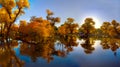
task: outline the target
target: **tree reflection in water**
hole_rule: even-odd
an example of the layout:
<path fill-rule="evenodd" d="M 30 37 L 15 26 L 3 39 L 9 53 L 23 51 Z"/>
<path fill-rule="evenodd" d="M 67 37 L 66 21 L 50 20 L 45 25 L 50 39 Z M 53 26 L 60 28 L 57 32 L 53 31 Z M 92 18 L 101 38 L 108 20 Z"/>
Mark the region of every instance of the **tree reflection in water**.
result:
<path fill-rule="evenodd" d="M 63 57 L 61 58 L 67 57 L 67 55 L 71 52 L 75 50 L 73 48 L 78 46 L 77 37 L 73 35 L 71 36 L 64 36 L 52 38 L 48 38 L 44 40 L 38 44 L 34 44 L 23 42 L 20 43 L 20 54 L 23 55 L 29 56 L 32 60 L 34 62 L 36 62 L 38 58 L 42 58 L 46 60 L 49 64 L 53 59 L 54 61 L 54 56 Z M 3 67 L 20 67 L 24 66 L 24 62 L 19 59 L 15 54 L 15 51 L 12 49 L 15 48 L 17 45 L 18 47 L 18 41 L 14 41 L 14 39 L 11 43 L 3 45 L 1 43 L 0 48 L 0 66 Z M 103 49 L 111 49 L 114 53 L 115 57 L 117 55 L 116 50 L 119 48 L 120 44 L 120 40 L 118 39 L 112 38 L 114 39 L 108 38 L 103 38 L 99 40 L 101 41 L 100 45 L 101 45 Z M 94 39 L 96 38 L 84 38 L 85 42 L 81 44 L 80 44 L 83 49 L 84 47 L 84 52 L 87 54 L 92 54 L 92 53 L 95 49 L 95 47 L 93 46 L 96 40 Z M 56 46 L 58 47 L 55 47 Z"/>
<path fill-rule="evenodd" d="M 83 43 L 80 45 L 84 48 L 84 52 L 87 54 L 91 54 L 93 50 L 94 52 L 95 48 L 93 47 L 95 39 L 94 41 L 93 38 L 85 38 L 84 41 L 85 39 L 85 43 Z"/>
<path fill-rule="evenodd" d="M 15 51 L 11 48 L 13 48 L 17 45 L 19 44 L 16 44 L 12 45 L 13 42 L 10 43 L 12 44 L 8 44 L 0 45 L 0 67 L 22 67 L 24 65 L 24 61 L 22 61 L 15 55 Z M 11 46 L 8 46 L 9 45 Z"/>
<path fill-rule="evenodd" d="M 101 44 L 103 49 L 111 49 L 114 53 L 115 57 L 117 53 L 116 52 L 117 50 L 120 46 L 120 40 L 119 39 L 111 38 L 113 39 L 109 38 L 102 38 L 101 40 Z"/>
<path fill-rule="evenodd" d="M 53 58 L 52 56 L 55 51 L 54 44 L 54 40 L 50 39 L 47 40 L 43 42 L 38 44 L 34 44 L 22 43 L 20 46 L 20 52 L 22 55 L 26 55 L 30 56 L 33 62 L 35 62 L 37 59 L 37 57 L 41 57 L 45 59 L 49 62 L 54 59 Z"/>
<path fill-rule="evenodd" d="M 37 59 L 37 57 L 41 57 L 47 60 L 48 63 L 55 58 L 53 58 L 54 55 L 62 57 L 65 57 L 69 52 L 73 51 L 73 47 L 78 45 L 78 43 L 76 43 L 77 38 L 74 36 L 68 36 L 70 37 L 65 38 L 67 37 L 63 37 L 59 39 L 60 43 L 58 43 L 62 46 L 66 46 L 61 48 L 63 49 L 67 49 L 66 50 L 62 50 L 60 49 L 56 50 L 55 45 L 55 39 L 51 39 L 43 40 L 45 41 L 38 44 L 32 44 L 22 43 L 20 46 L 20 52 L 22 55 L 26 55 L 30 56 L 33 62 L 35 62 Z M 58 46 L 57 48 L 59 48 Z"/>
<path fill-rule="evenodd" d="M 73 47 L 77 47 L 78 45 L 79 44 L 75 41 L 77 41 L 77 37 L 73 35 L 73 36 L 60 37 L 59 40 L 61 44 L 65 46 L 65 47 L 63 48 L 67 50 L 65 51 L 67 54 L 72 51 L 73 51 Z"/>

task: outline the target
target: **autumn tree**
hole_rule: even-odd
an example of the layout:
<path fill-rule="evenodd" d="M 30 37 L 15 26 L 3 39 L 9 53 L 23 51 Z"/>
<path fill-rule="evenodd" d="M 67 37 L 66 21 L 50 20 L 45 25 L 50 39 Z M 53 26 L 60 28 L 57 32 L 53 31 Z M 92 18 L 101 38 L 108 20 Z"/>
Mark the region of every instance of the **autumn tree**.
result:
<path fill-rule="evenodd" d="M 86 18 L 85 21 L 85 23 L 81 25 L 80 30 L 79 28 L 79 32 L 81 32 L 85 35 L 87 35 L 84 37 L 89 37 L 91 33 L 92 35 L 95 31 L 95 26 L 94 28 L 95 23 L 92 18 Z"/>
<path fill-rule="evenodd" d="M 112 20 L 111 24 L 112 28 L 114 31 L 109 32 L 114 34 L 112 35 L 114 36 L 119 35 L 120 34 L 119 30 L 118 30 L 120 25 L 116 20 Z"/>
<path fill-rule="evenodd" d="M 63 51 L 68 54 L 68 53 L 73 51 L 74 50 L 73 47 L 77 47 L 78 45 L 77 38 L 74 34 L 74 36 L 62 37 L 61 36 L 58 40 L 61 44 L 61 46 L 65 46 L 61 48 L 64 49 L 66 49 L 61 51 Z"/>
<path fill-rule="evenodd" d="M 114 53 L 115 57 L 117 53 L 116 54 L 117 50 L 117 48 L 118 50 L 120 46 L 120 42 L 119 39 L 115 38 L 111 39 L 112 38 L 102 38 L 101 40 L 101 44 L 99 45 L 101 45 L 103 49 L 111 49 Z"/>
<path fill-rule="evenodd" d="M 47 9 L 46 11 L 47 15 L 46 18 L 50 23 L 54 30 L 55 31 L 53 31 L 56 36 L 57 33 L 58 28 L 54 25 L 57 23 L 60 23 L 60 17 L 53 17 L 54 14 L 51 10 Z"/>
<path fill-rule="evenodd" d="M 24 42 L 20 45 L 21 47 L 20 46 L 20 51 L 22 55 L 26 55 L 30 57 L 33 62 L 35 62 L 36 61 L 38 57 L 40 57 L 44 59 L 45 59 L 49 64 L 51 60 L 52 61 L 54 59 L 54 55 L 60 56 L 64 56 L 60 54 L 64 54 L 60 51 L 56 50 L 55 45 L 55 40 L 53 39 L 49 39 L 44 42 L 40 42 L 40 43 L 35 45 L 33 44 L 29 44 Z"/>
<path fill-rule="evenodd" d="M 13 46 L 9 47 L 6 45 L 5 45 L 1 47 L 0 45 L 0 67 L 23 67 L 24 63 L 25 62 L 21 60 L 15 55 L 15 51 L 13 49 L 12 51 L 12 47 Z M 14 44 L 13 42 L 12 44 Z"/>
<path fill-rule="evenodd" d="M 60 22 L 60 18 L 58 17 L 53 17 L 54 13 L 48 9 L 46 10 L 47 16 L 46 15 L 47 21 L 48 19 L 53 27 L 55 25 L 55 23 L 59 23 Z"/>
<path fill-rule="evenodd" d="M 111 37 L 115 37 L 119 35 L 120 33 L 119 28 L 120 30 L 120 25 L 117 21 L 113 20 L 111 21 L 113 22 L 104 22 L 101 27 L 101 29 L 103 32 L 103 33 L 106 37 L 110 36 Z"/>
<path fill-rule="evenodd" d="M 78 24 L 76 23 L 74 23 L 74 19 L 72 18 L 67 18 L 67 22 L 66 20 L 65 23 L 58 28 L 58 32 L 59 34 L 65 36 L 63 35 L 74 34 L 78 33 L 77 27 L 78 29 Z"/>
<path fill-rule="evenodd" d="M 49 37 L 50 37 L 54 36 L 51 34 L 55 34 L 53 32 L 54 30 L 51 25 L 49 21 L 47 20 L 45 20 L 40 17 L 39 18 L 35 18 L 33 19 L 28 23 L 25 21 L 21 21 L 20 24 L 19 29 L 19 33 L 20 39 L 30 42 L 40 42 L 40 41 Z"/>
<path fill-rule="evenodd" d="M 11 39 L 16 40 L 16 36 L 17 38 L 19 34 L 18 28 L 19 30 L 19 28 L 18 24 L 13 24 L 11 27 L 9 35 L 10 35 L 10 38 L 13 38 Z"/>
<path fill-rule="evenodd" d="M 16 20 L 20 15 L 24 14 L 24 8 L 29 8 L 29 1 L 27 0 L 0 0 L 0 6 L 1 4 L 0 11 L 0 28 L 1 32 L 0 33 L 3 41 L 4 39 L 9 40 L 7 39 L 11 37 L 10 34 L 11 28 L 14 24 Z"/>
<path fill-rule="evenodd" d="M 107 35 L 109 32 L 108 33 L 108 28 L 110 25 L 110 23 L 108 22 L 103 22 L 102 27 L 101 25 L 101 29 L 104 35 L 107 36 Z"/>
<path fill-rule="evenodd" d="M 81 44 L 81 45 L 84 49 L 84 51 L 86 54 L 90 54 L 96 49 L 93 47 L 94 43 L 95 40 L 92 38 L 86 38 L 85 41 L 86 42 Z"/>

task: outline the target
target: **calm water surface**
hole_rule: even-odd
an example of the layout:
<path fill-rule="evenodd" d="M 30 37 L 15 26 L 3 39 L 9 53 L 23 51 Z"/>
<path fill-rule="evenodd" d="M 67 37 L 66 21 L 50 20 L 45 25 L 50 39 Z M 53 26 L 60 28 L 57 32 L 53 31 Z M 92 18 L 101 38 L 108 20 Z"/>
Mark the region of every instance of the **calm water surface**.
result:
<path fill-rule="evenodd" d="M 34 56 L 34 54 L 34 52 L 29 52 L 27 54 L 23 53 L 22 52 L 20 49 L 20 45 L 16 48 L 14 48 L 16 56 L 21 60 L 25 62 L 24 65 L 24 67 L 120 67 L 120 49 L 115 46 L 113 46 L 109 45 L 109 47 L 104 45 L 102 47 L 101 42 L 101 40 L 94 40 L 94 44 L 92 46 L 88 46 L 92 48 L 88 48 L 85 46 L 80 45 L 85 43 L 85 40 L 77 40 L 77 44 L 79 45 L 75 46 L 70 46 L 71 49 L 72 47 L 72 49 L 68 51 L 66 47 L 65 49 L 65 46 L 61 44 L 62 45 L 58 45 L 59 43 L 59 41 L 55 42 L 55 50 L 60 50 L 66 53 L 63 53 L 65 55 L 61 55 L 62 53 L 56 55 L 57 54 L 53 54 L 51 58 L 50 56 L 49 59 L 41 56 L 42 57 L 38 56 L 38 58 L 36 55 L 36 58 L 32 57 L 33 56 Z M 113 44 L 116 44 L 119 48 L 119 44 L 115 43 Z M 28 56 L 31 54 L 30 53 L 32 53 L 33 54 L 32 56 Z M 29 51 L 27 48 L 25 51 Z M 47 48 L 46 48 L 44 49 L 49 49 Z M 108 44 L 110 43 L 109 41 Z"/>

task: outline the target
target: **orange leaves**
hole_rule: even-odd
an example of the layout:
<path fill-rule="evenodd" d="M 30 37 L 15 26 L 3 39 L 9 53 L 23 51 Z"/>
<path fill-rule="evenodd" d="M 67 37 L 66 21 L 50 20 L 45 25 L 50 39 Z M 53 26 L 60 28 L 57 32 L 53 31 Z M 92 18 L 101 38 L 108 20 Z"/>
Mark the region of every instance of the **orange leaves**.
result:
<path fill-rule="evenodd" d="M 74 22 L 74 19 L 72 18 L 67 18 L 67 21 L 70 22 Z"/>
<path fill-rule="evenodd" d="M 59 17 L 55 17 L 57 18 L 54 18 L 55 23 L 56 22 L 60 22 L 60 18 Z"/>
<path fill-rule="evenodd" d="M 46 17 L 47 19 L 51 24 L 53 27 L 57 21 L 58 24 L 60 22 L 60 18 L 58 17 L 52 17 L 53 13 L 53 12 L 48 9 L 46 10 L 47 14 L 47 16 Z"/>
<path fill-rule="evenodd" d="M 119 28 L 120 24 L 116 21 L 114 19 L 111 23 L 109 22 L 104 22 L 101 27 L 101 29 L 103 32 L 103 34 L 110 35 L 112 37 L 116 36 L 120 34 Z"/>
<path fill-rule="evenodd" d="M 31 40 L 31 39 L 34 40 L 40 41 L 38 40 L 42 38 L 42 39 L 53 36 L 51 34 L 53 33 L 53 29 L 49 21 L 42 19 L 41 20 L 41 21 L 32 20 L 30 23 L 26 24 L 26 22 L 22 21 L 21 22 L 19 30 L 20 33 L 22 33 L 22 35 L 27 35 L 26 39 L 27 37 L 27 40 Z M 37 17 L 37 19 L 38 19 L 38 18 Z M 29 38 L 30 39 L 28 39 L 28 38 Z"/>
<path fill-rule="evenodd" d="M 9 15 L 8 15 L 6 10 L 3 6 L 1 9 L 0 7 L 0 23 L 2 23 L 10 20 Z"/>
<path fill-rule="evenodd" d="M 42 22 L 43 20 L 43 18 L 42 17 L 36 18 L 36 16 L 32 16 L 30 20 L 31 22 L 35 21 L 33 22 Z"/>
<path fill-rule="evenodd" d="M 23 7 L 28 8 L 29 8 L 30 4 L 29 6 L 29 1 L 27 0 L 20 0 L 17 2 L 17 6 L 20 8 L 25 8 Z"/>
<path fill-rule="evenodd" d="M 120 33 L 120 25 L 118 26 L 116 27 L 118 28 L 116 28 L 119 33 Z"/>
<path fill-rule="evenodd" d="M 48 9 L 46 11 L 48 16 L 51 15 L 53 15 L 53 12 Z"/>
<path fill-rule="evenodd" d="M 18 30 L 19 26 L 17 24 L 13 24 L 11 28 L 11 30 L 18 32 Z"/>
<path fill-rule="evenodd" d="M 58 33 L 62 35 L 66 35 L 67 33 L 66 25 L 63 25 L 59 27 L 58 32 Z"/>
<path fill-rule="evenodd" d="M 18 30 L 19 26 L 17 24 L 13 24 L 11 27 L 10 32 L 10 36 L 13 40 L 14 39 L 18 36 Z"/>
<path fill-rule="evenodd" d="M 6 8 L 10 10 L 16 6 L 15 1 L 16 0 L 0 0 L 0 4 Z"/>
<path fill-rule="evenodd" d="M 14 8 L 16 5 L 14 0 L 8 0 L 10 1 L 6 1 L 8 2 L 6 6 L 7 8 L 7 10 L 8 8 L 10 13 L 13 7 Z"/>
<path fill-rule="evenodd" d="M 95 23 L 92 18 L 87 18 L 86 17 L 85 22 L 80 28 L 81 32 L 83 32 L 85 34 L 93 34 L 95 31 L 94 23 L 95 25 Z"/>
<path fill-rule="evenodd" d="M 78 24 L 73 23 L 74 19 L 72 18 L 68 18 L 66 22 L 58 28 L 58 33 L 61 35 L 74 34 L 78 32 L 77 29 L 78 28 Z"/>
<path fill-rule="evenodd" d="M 11 38 L 12 38 L 16 35 L 16 31 L 18 34 L 18 27 L 14 26 L 14 24 L 17 18 L 18 17 L 22 14 L 24 14 L 24 8 L 28 8 L 29 6 L 29 1 L 27 0 L 0 0 L 0 6 L 1 4 L 0 11 L 0 25 L 2 25 L 0 30 L 3 36 L 1 37 L 4 38 L 6 37 L 6 39 L 10 37 Z"/>
<path fill-rule="evenodd" d="M 85 21 L 86 24 L 89 24 L 94 25 L 95 23 L 92 18 L 86 18 Z"/>
<path fill-rule="evenodd" d="M 3 14 L 7 16 L 7 20 L 8 18 L 10 19 L 4 22 L 9 22 L 7 21 L 15 19 L 17 16 L 15 18 L 15 14 L 16 16 L 18 12 L 19 13 L 20 10 L 20 14 L 23 13 L 24 13 L 23 9 L 26 8 L 30 7 L 29 6 L 29 1 L 27 0 L 16 0 L 18 1 L 14 0 L 0 0 L 0 4 L 1 6 L 0 11 L 0 15 L 4 15 Z M 14 18 L 10 18 L 13 17 L 14 16 Z M 1 16 L 0 19 L 2 19 Z M 16 4 L 17 2 L 17 6 Z M 10 21 L 12 22 L 14 21 Z M 11 15 L 12 15 L 12 16 L 11 17 Z M 5 19 L 6 19 L 6 18 L 5 17 Z M 18 15 L 19 15 L 19 14 L 18 14 Z"/>
<path fill-rule="evenodd" d="M 27 22 L 25 20 L 21 20 L 23 21 L 20 21 L 19 32 L 21 32 L 25 34 L 25 30 L 27 25 Z"/>
<path fill-rule="evenodd" d="M 31 29 L 32 32 L 36 32 L 38 34 L 40 35 L 38 36 L 49 37 L 52 29 L 50 25 L 50 22 L 46 21 L 48 20 L 44 20 L 41 22 L 30 22 L 32 23 L 28 24 L 28 28 L 32 28 Z"/>
<path fill-rule="evenodd" d="M 116 20 L 112 20 L 111 24 L 115 26 L 118 26 L 119 24 Z"/>

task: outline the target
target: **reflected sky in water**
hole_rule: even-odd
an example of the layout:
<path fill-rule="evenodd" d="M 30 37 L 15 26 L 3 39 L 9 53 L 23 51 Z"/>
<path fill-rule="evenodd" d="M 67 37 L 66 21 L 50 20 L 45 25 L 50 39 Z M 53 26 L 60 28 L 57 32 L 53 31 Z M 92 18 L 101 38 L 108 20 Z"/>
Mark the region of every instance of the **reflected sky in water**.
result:
<path fill-rule="evenodd" d="M 92 46 L 96 49 L 92 51 L 93 52 L 89 54 L 88 52 L 88 54 L 84 52 L 84 48 L 80 45 L 86 41 L 82 40 L 77 40 L 78 45 L 77 47 L 73 47 L 73 51 L 69 52 L 65 57 L 61 57 L 54 55 L 53 56 L 54 59 L 49 63 L 47 63 L 47 62 L 44 58 L 38 57 L 37 58 L 36 62 L 33 62 L 30 57 L 30 56 L 25 55 L 21 55 L 20 52 L 20 47 L 16 48 L 13 49 L 16 51 L 16 56 L 20 58 L 21 60 L 25 61 L 25 63 L 24 67 L 120 67 L 120 49 L 115 50 L 117 51 L 113 51 L 110 49 L 104 49 L 104 51 L 101 45 L 100 46 L 101 40 L 95 40 L 94 46 L 93 44 Z M 59 43 L 55 43 L 56 45 Z M 58 48 L 57 45 L 56 48 Z M 58 40 L 57 42 L 59 42 Z"/>

